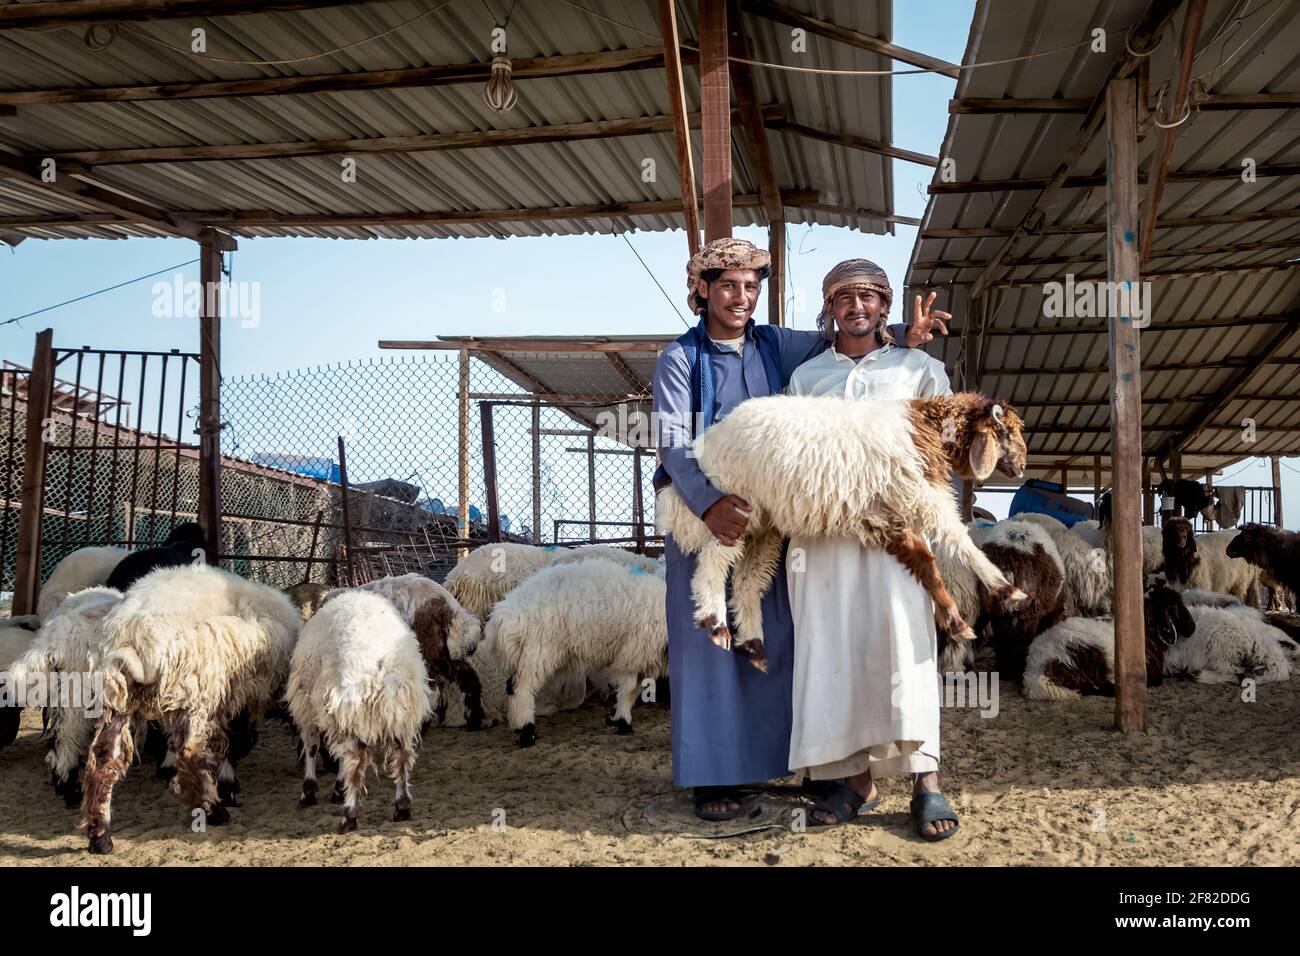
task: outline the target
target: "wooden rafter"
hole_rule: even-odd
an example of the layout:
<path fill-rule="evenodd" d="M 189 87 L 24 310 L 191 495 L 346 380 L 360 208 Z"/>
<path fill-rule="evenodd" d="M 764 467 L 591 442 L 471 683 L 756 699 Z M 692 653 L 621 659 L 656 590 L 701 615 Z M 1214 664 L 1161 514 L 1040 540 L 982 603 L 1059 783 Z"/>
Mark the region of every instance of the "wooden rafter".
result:
<path fill-rule="evenodd" d="M 1087 114 L 1092 101 L 1086 98 L 954 98 L 949 101 L 949 113 L 979 115 L 1009 113 L 1072 113 Z M 1273 109 L 1289 109 L 1300 107 L 1300 92 L 1267 92 L 1252 94 L 1212 94 L 1195 100 L 1195 109 L 1202 111 Z M 1154 110 L 1155 103 L 1150 103 L 1147 110 Z"/>
<path fill-rule="evenodd" d="M 700 245 L 700 216 L 696 191 L 696 182 L 689 133 L 689 124 L 685 101 L 685 91 L 679 35 L 675 10 L 675 0 L 657 0 L 663 45 L 663 58 L 666 75 L 668 96 L 676 149 L 676 161 L 685 227 L 687 234 L 689 254 L 694 255 Z"/>
<path fill-rule="evenodd" d="M 822 130 L 787 120 L 773 120 L 766 124 L 769 130 L 790 133 L 856 150 L 874 153 L 931 167 L 938 167 L 938 157 L 904 149 L 862 137 Z"/>
<path fill-rule="evenodd" d="M 933 183 L 927 188 L 930 195 L 938 195 L 1018 191 L 1104 187 L 1106 178 L 1103 174 L 1069 176 L 1059 179 L 1053 177 L 1049 179 L 1035 178 L 995 180 L 979 180 Z M 1236 166 L 1207 170 L 1182 170 L 1166 174 L 1166 182 L 1196 182 L 1239 179 L 1242 174 L 1242 166 Z M 1255 167 L 1256 178 L 1300 175 L 1300 164 L 1262 164 Z M 1138 185 L 1147 185 L 1150 179 L 1147 175 L 1139 174 Z"/>
<path fill-rule="evenodd" d="M 603 354 L 620 375 L 635 392 L 648 393 L 649 389 L 632 370 L 616 351 L 607 351 Z"/>
<path fill-rule="evenodd" d="M 1156 230 L 1162 230 L 1271 221 L 1300 218 L 1300 208 L 1290 209 L 1270 209 L 1239 213 L 1178 218 L 1164 218 L 1157 223 Z M 922 230 L 921 239 L 986 238 L 1004 238 L 1014 234 L 1015 229 L 963 227 L 953 228 L 933 228 Z M 1032 235 L 1052 236 L 1057 235 L 1082 235 L 1105 234 L 1106 228 L 1105 223 L 1081 223 L 1077 224 L 1044 225 L 1033 230 Z"/>
<path fill-rule="evenodd" d="M 233 16 L 260 13 L 304 10 L 340 6 L 356 6 L 391 2 L 395 0 L 41 0 L 41 2 L 10 4 L 0 7 L 0 30 L 78 28 L 99 24 L 208 17 Z"/>

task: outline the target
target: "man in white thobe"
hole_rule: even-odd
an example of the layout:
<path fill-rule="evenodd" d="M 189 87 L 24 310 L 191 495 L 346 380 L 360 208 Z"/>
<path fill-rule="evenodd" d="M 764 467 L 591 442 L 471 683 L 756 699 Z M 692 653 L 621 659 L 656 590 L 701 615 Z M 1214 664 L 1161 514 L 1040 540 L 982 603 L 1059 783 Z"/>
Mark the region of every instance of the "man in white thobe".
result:
<path fill-rule="evenodd" d="M 787 581 L 795 632 L 794 692 L 790 768 L 813 780 L 837 781 L 810 814 L 815 826 L 842 823 L 879 802 L 872 778 L 907 773 L 914 775 L 912 813 L 921 836 L 928 840 L 943 839 L 957 829 L 957 818 L 941 794 L 938 778 L 940 717 L 933 606 L 924 589 L 896 559 L 881 550 L 863 548 L 857 539 L 791 538 L 788 552 Z M 852 400 L 905 399 L 952 394 L 943 365 L 920 349 L 897 349 L 885 328 L 892 292 L 883 269 L 861 258 L 838 264 L 823 281 L 824 307 L 817 324 L 834 345 L 795 370 L 787 393 L 808 396 L 838 395 Z M 925 318 L 948 319 L 946 312 L 930 312 L 933 293 L 924 305 Z M 921 298 L 916 296 L 915 312 L 922 317 Z"/>

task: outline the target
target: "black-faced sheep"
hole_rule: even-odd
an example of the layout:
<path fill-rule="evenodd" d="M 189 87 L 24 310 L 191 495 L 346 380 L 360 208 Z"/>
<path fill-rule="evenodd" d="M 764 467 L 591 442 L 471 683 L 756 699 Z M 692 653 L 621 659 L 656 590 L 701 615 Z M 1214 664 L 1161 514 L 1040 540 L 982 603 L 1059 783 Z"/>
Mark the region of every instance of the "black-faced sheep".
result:
<path fill-rule="evenodd" d="M 229 814 L 221 804 L 216 778 L 228 748 L 227 727 L 244 708 L 258 720 L 275 693 L 284 685 L 294 642 L 302 624 L 299 612 L 281 592 L 204 564 L 158 569 L 136 583 L 104 620 L 103 711 L 86 762 L 83 808 L 92 853 L 111 853 L 110 811 L 113 785 L 128 768 L 134 747 L 129 722 L 135 716 L 160 722 L 176 755 L 176 773 L 171 785 L 191 810 L 202 809 L 210 826 L 228 822 Z"/>
<path fill-rule="evenodd" d="M 124 593 L 139 580 L 154 570 L 189 565 L 196 562 L 196 552 L 202 552 L 205 542 L 205 536 L 202 528 L 194 522 L 184 522 L 174 527 L 162 545 L 128 553 L 115 567 L 104 583 L 109 587 Z"/>
<path fill-rule="evenodd" d="M 1231 540 L 1224 551 L 1228 558 L 1244 560 L 1261 569 L 1282 587 L 1300 594 L 1300 534 L 1294 532 L 1254 523 L 1249 523 L 1241 526 L 1236 537 Z"/>
<path fill-rule="evenodd" d="M 304 624 L 293 655 L 286 695 L 290 711 L 300 734 L 304 759 L 304 776 L 300 806 L 316 804 L 315 761 L 322 741 L 339 762 L 344 808 L 340 833 L 356 831 L 371 750 L 384 750 L 385 764 L 396 786 L 394 821 L 409 820 L 412 798 L 410 782 L 422 726 L 430 718 L 437 695 L 429 681 L 416 636 L 392 602 L 375 592 L 351 590 L 331 595 L 316 614 Z"/>
<path fill-rule="evenodd" d="M 603 668 L 617 688 L 614 716 L 610 721 L 620 734 L 632 732 L 632 706 L 639 692 L 641 678 L 655 678 L 667 672 L 667 631 L 664 581 L 659 575 L 600 558 L 548 568 L 528 579 L 497 605 L 485 628 L 485 643 L 494 645 L 510 673 L 507 710 L 511 728 L 519 732 L 520 747 L 536 742 L 536 703 L 539 692 L 558 674 L 590 673 Z"/>
<path fill-rule="evenodd" d="M 1231 595 L 1252 606 L 1257 606 L 1259 572 L 1250 562 L 1230 552 L 1240 533 L 1233 529 L 1197 535 L 1193 533 L 1191 522 L 1184 518 L 1174 517 L 1166 521 L 1162 535 L 1162 548 L 1165 575 L 1172 585 L 1180 589 L 1191 587 Z"/>
<path fill-rule="evenodd" d="M 91 587 L 104 585 L 118 564 L 131 553 L 119 547 L 87 547 L 73 552 L 62 559 L 42 586 L 38 599 L 37 614 L 41 621 L 48 619 L 69 595 Z"/>
<path fill-rule="evenodd" d="M 701 469 L 716 489 L 742 497 L 752 508 L 745 533 L 734 546 L 722 545 L 669 484 L 658 492 L 655 510 L 660 531 L 671 534 L 683 552 L 698 555 L 692 586 L 697 622 L 720 647 L 734 649 L 761 670 L 767 667 L 762 641 L 761 599 L 777 566 L 782 538 L 794 533 L 855 538 L 864 546 L 893 554 L 923 586 L 934 602 L 937 631 L 962 641 L 975 638 L 940 578 L 927 538 L 971 566 L 985 586 L 1012 601 L 1024 597 L 972 542 L 958 512 L 950 475 L 983 480 L 996 470 L 1014 478 L 1023 472 L 1026 456 L 1021 419 L 1010 407 L 969 392 L 948 397 L 846 404 L 844 398 L 774 396 L 749 399 L 693 440 L 693 448 Z M 727 580 L 734 567 L 733 604 L 738 632 L 734 642 L 728 625 Z"/>
<path fill-rule="evenodd" d="M 1036 637 L 1030 646 L 1024 671 L 1023 692 L 1028 699 L 1057 700 L 1076 699 L 1082 694 L 1113 695 L 1115 668 L 1114 620 L 1070 617 Z M 1177 592 L 1158 579 L 1148 582 L 1144 598 L 1144 642 L 1147 685 L 1153 686 L 1161 684 L 1170 648 L 1194 636 L 1195 620 Z"/>

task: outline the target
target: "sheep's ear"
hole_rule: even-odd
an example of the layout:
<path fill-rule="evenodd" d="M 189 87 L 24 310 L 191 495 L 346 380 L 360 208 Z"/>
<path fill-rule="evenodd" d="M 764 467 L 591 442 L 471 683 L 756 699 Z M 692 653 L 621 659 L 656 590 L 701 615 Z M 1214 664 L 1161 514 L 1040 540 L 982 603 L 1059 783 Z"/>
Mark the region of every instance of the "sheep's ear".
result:
<path fill-rule="evenodd" d="M 997 440 L 990 430 L 977 430 L 971 445 L 969 456 L 971 471 L 976 480 L 983 481 L 989 477 L 996 468 L 999 452 Z"/>

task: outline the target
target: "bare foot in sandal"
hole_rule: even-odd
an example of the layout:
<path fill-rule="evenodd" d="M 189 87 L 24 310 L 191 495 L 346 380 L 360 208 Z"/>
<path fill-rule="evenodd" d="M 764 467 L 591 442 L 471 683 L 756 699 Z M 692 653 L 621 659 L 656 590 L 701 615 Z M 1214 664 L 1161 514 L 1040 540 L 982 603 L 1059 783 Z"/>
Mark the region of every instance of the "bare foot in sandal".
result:
<path fill-rule="evenodd" d="M 815 805 L 810 814 L 814 825 L 823 826 L 832 826 L 852 820 L 864 808 L 872 810 L 880 798 L 868 770 L 860 774 L 846 779 L 842 785 Z"/>

